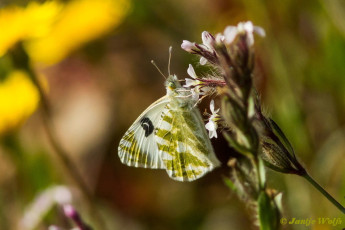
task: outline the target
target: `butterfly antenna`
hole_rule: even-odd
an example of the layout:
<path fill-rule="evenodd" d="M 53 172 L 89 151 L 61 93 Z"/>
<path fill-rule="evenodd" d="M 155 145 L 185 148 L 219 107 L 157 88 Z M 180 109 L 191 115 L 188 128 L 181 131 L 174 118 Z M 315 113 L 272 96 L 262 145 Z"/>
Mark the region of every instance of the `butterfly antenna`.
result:
<path fill-rule="evenodd" d="M 168 78 L 162 73 L 162 72 L 153 60 L 151 60 L 151 62 L 156 68 L 161 75 L 166 79 Z"/>
<path fill-rule="evenodd" d="M 172 50 L 172 46 L 170 46 L 169 49 L 169 56 L 168 67 L 168 71 L 169 77 L 171 75 L 170 71 L 171 59 Z"/>

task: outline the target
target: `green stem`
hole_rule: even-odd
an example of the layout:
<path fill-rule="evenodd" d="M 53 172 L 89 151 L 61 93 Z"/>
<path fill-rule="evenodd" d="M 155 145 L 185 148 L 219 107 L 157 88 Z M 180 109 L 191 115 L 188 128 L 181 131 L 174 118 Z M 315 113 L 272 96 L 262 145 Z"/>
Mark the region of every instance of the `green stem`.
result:
<path fill-rule="evenodd" d="M 319 191 L 335 206 L 343 213 L 345 214 L 345 207 L 343 206 L 336 200 L 320 185 L 307 173 L 303 174 L 305 175 L 301 175 L 309 182 Z"/>

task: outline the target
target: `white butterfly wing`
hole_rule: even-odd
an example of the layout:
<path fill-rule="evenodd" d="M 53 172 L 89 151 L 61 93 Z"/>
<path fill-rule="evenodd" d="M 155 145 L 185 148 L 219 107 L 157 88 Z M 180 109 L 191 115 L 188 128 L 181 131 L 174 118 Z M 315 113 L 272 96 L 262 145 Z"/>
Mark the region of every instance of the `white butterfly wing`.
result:
<path fill-rule="evenodd" d="M 162 118 L 161 123 L 157 126 L 155 134 L 160 156 L 164 164 L 168 174 L 172 179 L 180 181 L 192 181 L 201 177 L 216 167 L 220 164 L 216 157 L 211 143 L 204 126 L 201 115 L 197 108 L 186 108 L 180 107 L 177 109 L 171 109 L 168 103 L 162 114 Z"/>
<path fill-rule="evenodd" d="M 154 131 L 156 127 L 161 121 L 161 117 L 162 113 L 166 106 L 169 102 L 169 99 L 166 95 L 149 106 L 137 119 L 131 126 L 127 131 L 120 141 L 118 148 L 119 157 L 122 163 L 130 166 L 147 168 L 160 169 L 165 169 L 165 165 L 162 163 L 154 135 Z"/>

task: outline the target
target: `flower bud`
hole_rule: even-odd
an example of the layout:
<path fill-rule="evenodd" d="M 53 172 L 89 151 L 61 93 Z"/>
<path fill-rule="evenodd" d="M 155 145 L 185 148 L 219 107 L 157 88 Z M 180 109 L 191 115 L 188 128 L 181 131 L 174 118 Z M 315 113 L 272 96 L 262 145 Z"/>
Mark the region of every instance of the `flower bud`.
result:
<path fill-rule="evenodd" d="M 264 161 L 267 166 L 276 171 L 280 172 L 301 175 L 305 175 L 306 171 L 296 158 L 294 151 L 290 143 L 284 134 L 279 127 L 273 120 L 264 118 L 265 125 L 264 130 L 261 131 L 261 157 Z"/>
<path fill-rule="evenodd" d="M 77 225 L 80 230 L 89 230 L 93 229 L 86 224 L 85 224 L 83 220 L 77 211 L 72 205 L 68 204 L 64 205 L 63 204 L 63 209 L 65 216 L 73 220 L 76 225 Z"/>
<path fill-rule="evenodd" d="M 202 33 L 202 40 L 204 45 L 211 50 L 212 50 L 213 44 L 214 46 L 215 39 L 209 32 L 205 31 L 203 32 Z"/>
<path fill-rule="evenodd" d="M 191 53 L 195 52 L 192 50 L 196 50 L 197 48 L 195 45 L 195 43 L 193 43 L 187 40 L 183 40 L 182 45 L 181 43 L 181 48 L 190 53 Z"/>

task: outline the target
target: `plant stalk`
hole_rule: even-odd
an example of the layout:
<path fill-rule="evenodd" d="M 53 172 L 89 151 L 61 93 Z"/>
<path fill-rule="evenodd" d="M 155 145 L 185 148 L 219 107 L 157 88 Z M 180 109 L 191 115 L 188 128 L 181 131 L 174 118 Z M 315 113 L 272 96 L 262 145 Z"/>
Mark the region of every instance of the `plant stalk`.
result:
<path fill-rule="evenodd" d="M 35 72 L 29 67 L 26 70 L 30 76 L 31 79 L 35 85 L 38 90 L 40 96 L 41 104 L 41 110 L 44 127 L 46 131 L 49 141 L 55 151 L 54 151 L 66 170 L 68 174 L 71 178 L 75 184 L 80 190 L 84 198 L 87 203 L 89 213 L 93 217 L 96 222 L 98 228 L 105 229 L 104 222 L 103 224 L 102 218 L 95 204 L 94 205 L 95 200 L 93 195 L 76 167 L 70 158 L 68 153 L 62 146 L 56 134 L 53 123 L 51 119 L 51 108 L 47 97 L 41 83 L 38 78 Z"/>
<path fill-rule="evenodd" d="M 303 174 L 302 176 L 310 183 L 320 192 L 335 206 L 343 213 L 345 214 L 345 207 L 343 206 L 334 198 L 319 184 L 307 173 Z"/>

